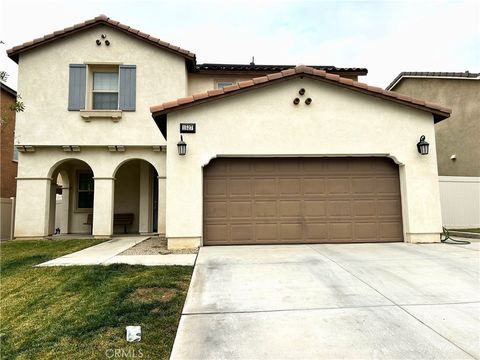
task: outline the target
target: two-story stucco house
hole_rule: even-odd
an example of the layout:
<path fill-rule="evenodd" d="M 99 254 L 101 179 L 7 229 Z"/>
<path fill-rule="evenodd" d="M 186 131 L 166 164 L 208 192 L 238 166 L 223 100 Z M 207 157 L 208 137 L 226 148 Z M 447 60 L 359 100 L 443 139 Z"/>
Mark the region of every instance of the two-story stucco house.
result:
<path fill-rule="evenodd" d="M 61 229 L 66 233 L 89 233 L 102 238 L 118 232 L 158 233 L 167 237 L 170 248 L 194 247 L 202 245 L 401 241 L 414 242 L 437 242 L 441 231 L 434 124 L 448 117 L 450 110 L 444 107 L 357 82 L 357 77 L 366 74 L 366 69 L 325 67 L 196 64 L 194 54 L 100 15 L 93 19 L 13 48 L 7 54 L 19 64 L 19 89 L 28 107 L 18 116 L 16 145 L 20 152 L 18 175 L 15 236 L 19 238 L 45 236 L 54 232 L 55 196 L 59 183 L 64 201 Z M 418 144 L 422 135 L 430 145 L 428 155 Z"/>

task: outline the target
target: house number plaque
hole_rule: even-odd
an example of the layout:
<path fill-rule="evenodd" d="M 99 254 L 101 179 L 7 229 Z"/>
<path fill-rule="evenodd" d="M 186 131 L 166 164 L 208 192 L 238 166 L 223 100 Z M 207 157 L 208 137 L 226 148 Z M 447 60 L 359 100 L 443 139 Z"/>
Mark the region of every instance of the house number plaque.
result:
<path fill-rule="evenodd" d="M 180 133 L 196 133 L 196 124 L 194 123 L 180 123 Z"/>

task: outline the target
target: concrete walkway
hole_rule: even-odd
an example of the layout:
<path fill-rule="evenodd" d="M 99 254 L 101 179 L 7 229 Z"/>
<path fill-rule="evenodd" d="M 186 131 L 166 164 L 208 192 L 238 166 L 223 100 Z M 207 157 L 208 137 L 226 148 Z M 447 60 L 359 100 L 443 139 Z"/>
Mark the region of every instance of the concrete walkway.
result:
<path fill-rule="evenodd" d="M 386 244 L 364 244 L 209 247 L 201 248 L 194 271 L 173 349 L 171 359 L 341 359 L 480 359 L 480 285 L 479 281 L 480 253 L 479 243 L 463 246 L 440 244 L 417 245 L 402 243 Z"/>
<path fill-rule="evenodd" d="M 107 265 L 119 263 L 123 264 L 153 266 L 174 265 L 180 265 L 193 266 L 195 262 L 197 254 L 179 254 L 157 255 L 140 255 L 120 256 L 119 254 L 141 242 L 149 238 L 148 236 L 129 236 L 125 237 L 119 237 L 73 253 L 36 265 L 40 267 L 49 266 L 65 266 L 88 265 Z"/>

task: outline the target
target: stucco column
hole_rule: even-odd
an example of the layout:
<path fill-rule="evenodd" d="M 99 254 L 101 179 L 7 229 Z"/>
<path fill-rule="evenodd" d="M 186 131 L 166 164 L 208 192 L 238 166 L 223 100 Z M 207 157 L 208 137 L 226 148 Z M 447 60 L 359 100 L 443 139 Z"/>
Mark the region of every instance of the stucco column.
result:
<path fill-rule="evenodd" d="M 49 232 L 50 218 L 50 193 L 52 178 L 38 178 L 18 177 L 17 184 L 15 226 L 14 237 L 40 237 L 47 236 Z"/>
<path fill-rule="evenodd" d="M 151 178 L 150 170 L 150 166 L 147 162 L 143 161 L 140 163 L 139 180 L 139 233 L 147 233 L 151 232 L 151 209 L 152 203 L 150 193 L 150 176 Z"/>
<path fill-rule="evenodd" d="M 70 188 L 66 187 L 62 187 L 62 199 L 61 208 L 59 212 L 58 210 L 59 217 L 60 215 L 60 220 L 59 224 L 61 231 L 62 234 L 67 234 L 69 231 L 69 220 L 70 198 Z"/>
<path fill-rule="evenodd" d="M 106 177 L 94 177 L 95 184 L 94 187 L 94 198 L 93 221 L 93 235 L 96 237 L 110 237 L 113 233 L 113 227 L 114 183 L 115 179 Z"/>
<path fill-rule="evenodd" d="M 157 227 L 159 235 L 165 236 L 166 232 L 166 176 L 158 176 L 158 223 Z"/>
<path fill-rule="evenodd" d="M 48 235 L 52 235 L 54 233 L 55 225 L 56 203 L 56 182 L 52 180 L 50 186 L 50 192 L 49 190 L 50 195 L 49 200 L 49 219 L 47 233 Z"/>

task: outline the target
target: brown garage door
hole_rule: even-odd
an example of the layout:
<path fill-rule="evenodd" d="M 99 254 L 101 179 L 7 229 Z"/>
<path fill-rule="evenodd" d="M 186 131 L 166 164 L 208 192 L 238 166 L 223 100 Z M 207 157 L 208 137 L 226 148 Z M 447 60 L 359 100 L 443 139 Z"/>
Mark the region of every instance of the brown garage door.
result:
<path fill-rule="evenodd" d="M 204 245 L 315 243 L 356 242 L 381 242 L 402 241 L 402 222 L 398 166 L 389 158 L 221 158 L 213 160 L 204 170 Z"/>

